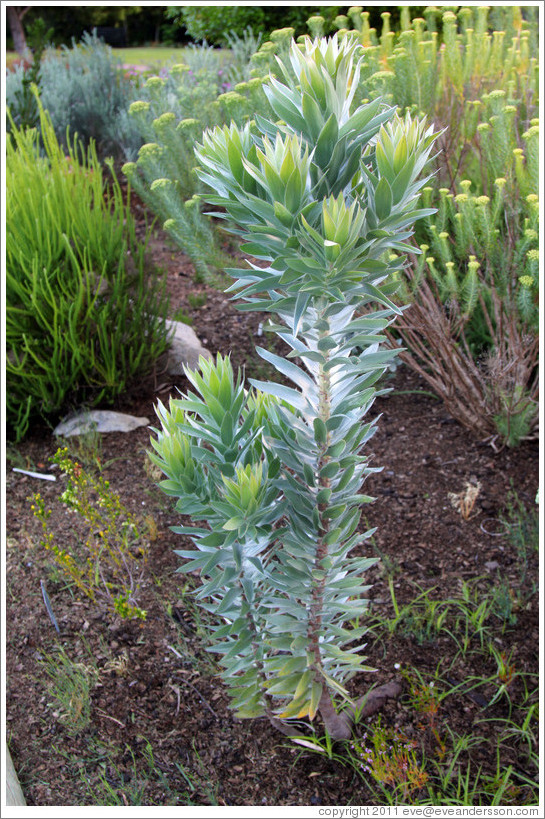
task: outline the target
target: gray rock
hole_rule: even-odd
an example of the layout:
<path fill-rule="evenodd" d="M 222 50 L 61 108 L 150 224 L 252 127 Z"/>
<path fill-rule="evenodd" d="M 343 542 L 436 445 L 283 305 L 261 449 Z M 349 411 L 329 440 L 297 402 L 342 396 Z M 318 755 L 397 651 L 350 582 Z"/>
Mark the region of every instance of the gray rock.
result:
<path fill-rule="evenodd" d="M 166 320 L 167 328 L 172 332 L 171 345 L 168 355 L 167 364 L 167 372 L 171 375 L 184 375 L 183 369 L 184 365 L 190 369 L 197 369 L 200 355 L 206 358 L 212 358 L 211 353 L 207 349 L 203 347 L 194 330 L 188 325 L 182 322 Z"/>
<path fill-rule="evenodd" d="M 147 417 L 137 417 L 122 413 L 105 410 L 87 410 L 75 414 L 58 425 L 52 433 L 57 436 L 69 437 L 75 435 L 79 435 L 94 431 L 101 433 L 117 431 L 128 432 L 151 423 Z"/>

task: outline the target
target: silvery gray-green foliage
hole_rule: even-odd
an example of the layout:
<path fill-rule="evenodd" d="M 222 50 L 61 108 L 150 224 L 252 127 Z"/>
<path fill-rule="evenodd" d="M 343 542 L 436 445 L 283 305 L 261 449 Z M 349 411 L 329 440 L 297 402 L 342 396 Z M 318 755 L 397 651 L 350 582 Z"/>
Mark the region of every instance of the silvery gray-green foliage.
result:
<path fill-rule="evenodd" d="M 260 47 L 262 40 L 262 33 L 253 34 L 252 27 L 248 26 L 241 35 L 235 32 L 231 32 L 226 35 L 227 44 L 233 59 L 233 63 L 229 66 L 227 75 L 230 82 L 233 86 L 241 82 L 248 82 L 251 78 L 251 66 L 250 61 L 252 56 Z"/>
<path fill-rule="evenodd" d="M 22 90 L 22 85 L 25 73 L 25 69 L 23 63 L 18 63 L 10 70 L 6 72 L 5 83 L 6 105 L 10 110 L 14 110 L 14 104 L 16 100 L 16 94 Z"/>
<path fill-rule="evenodd" d="M 177 499 L 178 512 L 209 524 L 176 530 L 191 537 L 195 548 L 178 552 L 186 561 L 181 571 L 200 570 L 203 583 L 197 597 L 219 619 L 211 634 L 238 717 L 268 716 L 274 723 L 320 715 L 332 736 L 345 739 L 350 733 L 350 722 L 337 713 L 338 700 L 351 703 L 346 683 L 365 668 L 361 642 L 366 633 L 365 623 L 353 626 L 366 607 L 364 574 L 375 559 L 351 555 L 372 533 L 359 531 L 362 505 L 372 500 L 360 491 L 371 468 L 362 449 L 375 431 L 375 420 L 364 420 L 378 392 L 377 382 L 397 353 L 382 346 L 385 330 L 399 310 L 390 299 L 392 274 L 402 267 L 415 220 L 431 212 L 416 206 L 435 136 L 424 122 L 398 116 L 378 99 L 355 108 L 353 99 L 363 56 L 355 40 L 334 38 L 292 43 L 289 66 L 280 63 L 281 79 L 270 78 L 264 89 L 277 122 L 260 117 L 240 128 L 234 124 L 206 132 L 197 151 L 201 179 L 216 192 L 207 199 L 223 209 L 214 215 L 232 220 L 245 241 L 243 249 L 259 261 L 246 270 L 230 270 L 242 309 L 260 309 L 276 315 L 275 333 L 292 348 L 286 359 L 262 348 L 257 353 L 276 368 L 283 382 L 251 381 L 253 389 L 247 392 L 226 359 L 201 363 L 201 372 L 187 372 L 195 391 L 158 408 L 161 427 L 152 441 L 155 461 L 167 476 L 161 487 Z"/>
<path fill-rule="evenodd" d="M 94 139 L 103 156 L 117 146 L 115 135 L 110 132 L 110 124 L 115 122 L 119 112 L 126 107 L 127 91 L 119 67 L 119 60 L 114 57 L 112 50 L 94 35 L 86 33 L 78 46 L 74 42 L 71 48 L 64 46 L 59 54 L 53 51 L 47 53 L 43 61 L 41 70 L 40 95 L 43 106 L 49 112 L 57 137 L 61 143 L 66 141 L 67 128 L 72 138 L 76 132 L 86 146 Z"/>
<path fill-rule="evenodd" d="M 129 123 L 122 123 L 126 153 L 134 159 L 123 166 L 123 172 L 129 177 L 134 188 L 163 222 L 163 227 L 190 257 L 200 278 L 209 278 L 216 268 L 224 267 L 227 261 L 219 249 L 220 243 L 211 221 L 203 217 L 197 197 L 204 189 L 195 171 L 194 145 L 201 139 L 204 128 L 217 126 L 226 120 L 233 119 L 240 123 L 249 119 L 250 112 L 260 108 L 268 110 L 260 79 L 237 84 L 238 91 L 230 90 L 229 66 L 219 70 L 217 62 L 212 70 L 206 57 L 201 64 L 194 57 L 196 52 L 208 53 L 209 49 L 202 47 L 188 51 L 188 58 L 195 70 L 186 62 L 172 65 L 164 77 L 150 77 L 138 91 L 138 98 L 132 102 L 128 112 Z M 235 61 L 229 64 L 232 69 L 237 65 Z M 133 132 L 138 133 L 140 145 Z"/>

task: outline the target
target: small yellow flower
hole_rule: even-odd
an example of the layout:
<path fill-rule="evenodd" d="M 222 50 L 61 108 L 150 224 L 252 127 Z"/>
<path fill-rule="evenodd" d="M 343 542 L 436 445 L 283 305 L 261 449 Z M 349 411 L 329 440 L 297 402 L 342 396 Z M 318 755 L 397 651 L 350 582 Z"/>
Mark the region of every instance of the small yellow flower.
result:
<path fill-rule="evenodd" d="M 160 116 L 153 121 L 153 126 L 157 131 L 172 124 L 176 119 L 174 112 L 165 112 Z"/>
<path fill-rule="evenodd" d="M 192 118 L 185 118 L 179 122 L 176 128 L 177 131 L 182 132 L 188 130 L 194 129 L 200 126 L 199 120 Z"/>
<path fill-rule="evenodd" d="M 170 73 L 175 76 L 179 74 L 181 75 L 182 74 L 188 71 L 189 71 L 189 66 L 183 63 L 180 63 L 173 65 L 170 70 Z"/>
<path fill-rule="evenodd" d="M 373 80 L 378 80 L 387 79 L 396 75 L 393 71 L 381 70 L 383 71 L 376 72 L 368 79 Z"/>
<path fill-rule="evenodd" d="M 251 91 L 259 89 L 263 84 L 264 80 L 262 78 L 254 77 L 249 80 L 247 84 L 248 89 Z"/>
<path fill-rule="evenodd" d="M 134 114 L 146 112 L 150 109 L 150 103 L 146 101 L 138 100 L 140 101 L 133 101 L 129 107 L 129 114 L 133 115 Z"/>
<path fill-rule="evenodd" d="M 165 80 L 160 77 L 155 76 L 150 78 L 145 82 L 145 87 L 153 90 L 162 88 L 165 84 Z"/>
<path fill-rule="evenodd" d="M 160 178 L 153 181 L 150 186 L 150 191 L 154 191 L 167 189 L 172 187 L 172 180 L 165 178 Z"/>
<path fill-rule="evenodd" d="M 227 105 L 238 105 L 242 104 L 246 101 L 244 97 L 240 94 L 234 91 L 229 91 L 225 93 L 218 96 L 217 101 Z"/>
<path fill-rule="evenodd" d="M 522 134 L 523 139 L 527 140 L 533 137 L 538 137 L 539 135 L 539 126 L 532 126 L 530 129 Z"/>
<path fill-rule="evenodd" d="M 157 157 L 161 155 L 162 151 L 159 145 L 155 143 L 144 143 L 139 150 L 139 157 L 145 158 L 150 157 Z"/>

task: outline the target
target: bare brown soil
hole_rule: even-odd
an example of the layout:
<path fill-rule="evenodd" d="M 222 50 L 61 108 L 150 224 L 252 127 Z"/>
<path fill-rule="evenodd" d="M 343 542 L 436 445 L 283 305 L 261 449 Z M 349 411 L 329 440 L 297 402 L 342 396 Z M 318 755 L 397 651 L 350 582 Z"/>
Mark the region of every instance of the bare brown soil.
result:
<path fill-rule="evenodd" d="M 153 485 L 146 459 L 150 430 L 104 434 L 101 444 L 102 472 L 130 510 L 142 518 L 152 516 L 156 526 L 140 605 L 148 611 L 146 622 L 114 622 L 55 573 L 40 543 L 41 527 L 31 514 L 28 496 L 39 490 L 52 512 L 50 528 L 77 550 L 78 530 L 59 499 L 64 483 L 40 481 L 11 470 L 14 465 L 45 472 L 58 445 L 47 426 L 39 426 L 18 448 L 6 470 L 7 554 L 6 647 L 8 741 L 28 804 L 41 806 L 138 804 L 143 805 L 358 805 L 378 804 L 352 767 L 302 750 L 264 721 L 239 721 L 232 716 L 188 594 L 173 549 L 182 547 L 182 538 L 168 528 L 181 522 L 168 499 Z M 367 526 L 378 526 L 371 549 L 385 560 L 370 572 L 372 612 L 393 615 L 385 567 L 391 571 L 398 603 L 403 605 L 428 588 L 435 600 L 459 595 L 464 581 L 477 581 L 484 598 L 504 581 L 517 591 L 520 580 L 520 561 L 501 521 L 511 488 L 528 509 L 534 504 L 538 482 L 538 446 L 534 441 L 497 452 L 454 422 L 420 379 L 404 367 L 388 378 L 391 394 L 377 400 L 373 410 L 381 414 L 377 432 L 369 445 L 374 465 L 383 467 L 365 486 L 377 502 L 365 508 Z M 194 283 L 191 265 L 158 234 L 151 247 L 155 262 L 166 268 L 173 309 L 183 308 L 205 346 L 212 352 L 231 353 L 235 366 L 244 366 L 247 375 L 262 375 L 254 349 L 262 316 L 238 312 L 221 291 Z M 447 674 L 460 683 L 476 674 L 492 680 L 475 695 L 459 690 L 443 699 L 437 719 L 445 737 L 447 726 L 455 732 L 494 738 L 501 720 L 511 714 L 507 697 L 486 708 L 497 688 L 497 666 L 491 654 L 473 649 L 456 660 Z M 406 632 L 369 640 L 368 663 L 378 671 L 354 679 L 351 691 L 357 697 L 375 684 L 401 678 L 398 666 L 415 668 L 427 681 L 443 658 L 447 668 L 456 653 L 451 639 L 443 633 L 427 639 L 410 627 Z M 98 668 L 90 694 L 90 723 L 75 734 L 49 690 L 42 660 L 61 646 L 73 662 Z M 494 615 L 489 623 L 491 639 L 518 673 L 537 674 L 538 598 L 536 593 L 517 609 L 507 624 Z M 154 403 L 186 387 L 183 379 L 174 385 L 159 369 L 118 402 L 117 409 L 154 420 Z M 383 709 L 380 720 L 412 737 L 421 737 L 430 756 L 437 750 L 407 698 L 406 692 Z M 462 491 L 467 481 L 482 484 L 471 518 L 465 521 L 449 500 L 449 493 Z M 483 744 L 473 754 L 474 765 L 494 774 L 496 763 L 492 744 Z M 61 632 L 55 632 L 42 600 L 40 581 L 44 580 Z M 521 776 L 536 774 L 526 769 L 525 755 L 513 752 L 509 762 Z M 523 698 L 523 677 L 515 677 L 510 693 L 512 703 Z M 537 554 L 529 554 L 527 584 L 537 581 Z M 202 294 L 204 304 L 195 308 L 194 293 Z M 524 799 L 523 786 L 510 803 Z"/>

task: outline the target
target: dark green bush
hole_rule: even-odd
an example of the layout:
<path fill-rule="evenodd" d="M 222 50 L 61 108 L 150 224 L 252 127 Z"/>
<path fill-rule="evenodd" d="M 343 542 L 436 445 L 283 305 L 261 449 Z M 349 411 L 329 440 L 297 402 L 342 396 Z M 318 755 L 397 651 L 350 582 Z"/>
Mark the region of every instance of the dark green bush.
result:
<path fill-rule="evenodd" d="M 349 7 L 335 6 L 276 6 L 210 6 L 168 7 L 164 15 L 174 23 L 186 29 L 186 33 L 196 41 L 206 40 L 209 44 L 227 46 L 229 33 L 233 32 L 240 37 L 249 26 L 256 33 L 267 35 L 276 29 L 290 27 L 294 29 L 296 36 L 307 32 L 307 19 L 313 15 L 321 15 L 325 20 L 324 33 L 328 34 L 335 30 L 333 23 L 336 17 Z"/>
<path fill-rule="evenodd" d="M 206 41 L 211 44 L 227 45 L 227 35 L 233 31 L 241 37 L 248 26 L 258 31 L 264 30 L 265 16 L 263 8 L 258 6 L 191 6 L 189 7 L 168 7 L 166 14 L 168 18 L 176 20 L 186 28 L 188 34 L 196 41 Z"/>

